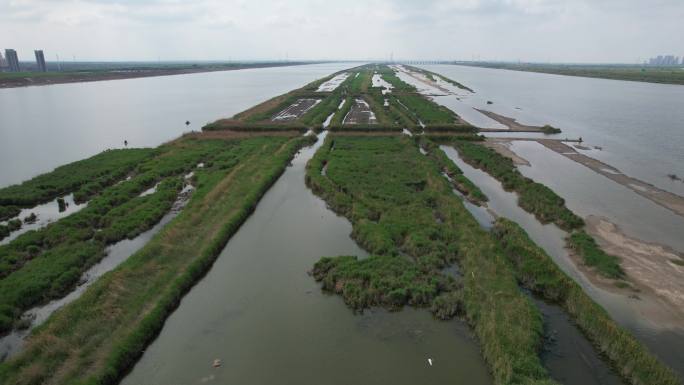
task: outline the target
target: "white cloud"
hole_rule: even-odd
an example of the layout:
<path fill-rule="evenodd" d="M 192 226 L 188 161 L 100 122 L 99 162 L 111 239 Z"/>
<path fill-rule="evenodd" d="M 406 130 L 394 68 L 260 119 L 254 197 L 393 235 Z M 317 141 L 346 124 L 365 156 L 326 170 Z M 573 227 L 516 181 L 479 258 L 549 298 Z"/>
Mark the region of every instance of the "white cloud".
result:
<path fill-rule="evenodd" d="M 18 49 L 20 56 L 29 59 L 34 48 L 44 48 L 50 58 L 54 54 L 96 60 L 205 59 L 260 59 L 289 57 L 307 59 L 384 58 L 393 52 L 395 57 L 412 58 L 472 58 L 571 61 L 633 61 L 637 58 L 663 53 L 684 54 L 684 30 L 679 19 L 684 12 L 684 2 L 676 0 L 502 0 L 349 0 L 342 2 L 319 0 L 192 0 L 0 0 L 0 44 Z"/>

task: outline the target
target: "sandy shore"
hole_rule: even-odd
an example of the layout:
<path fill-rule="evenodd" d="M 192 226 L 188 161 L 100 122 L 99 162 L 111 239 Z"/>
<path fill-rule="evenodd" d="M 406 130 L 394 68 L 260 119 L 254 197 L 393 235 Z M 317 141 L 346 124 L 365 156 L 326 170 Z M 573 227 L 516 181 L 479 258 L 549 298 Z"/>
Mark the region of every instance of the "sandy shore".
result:
<path fill-rule="evenodd" d="M 399 70 L 409 76 L 420 82 L 438 90 L 442 92 L 446 95 L 451 95 L 455 93 L 443 87 L 436 82 L 431 80 L 425 76 L 421 73 L 413 71 L 403 66 L 395 66 L 395 69 Z"/>
<path fill-rule="evenodd" d="M 487 138 L 484 145 L 494 150 L 500 154 L 513 160 L 515 165 L 521 165 L 530 166 L 530 162 L 521 157 L 514 152 L 510 149 L 511 141 L 507 139 L 493 138 Z"/>
<path fill-rule="evenodd" d="M 624 233 L 617 225 L 602 217 L 590 216 L 585 218 L 587 231 L 605 252 L 619 257 L 621 266 L 627 274 L 628 287 L 620 287 L 616 285 L 617 281 L 603 277 L 585 265 L 581 257 L 568 250 L 575 264 L 593 285 L 609 292 L 630 297 L 635 302 L 634 306 L 643 317 L 659 328 L 681 328 L 684 324 L 684 255 L 669 247 L 655 243 L 646 242 Z M 664 204 L 679 203 L 684 206 L 684 198 L 670 193 L 665 194 L 654 186 L 627 176 L 615 168 L 602 162 L 579 153 L 573 148 L 559 140 L 526 138 L 487 138 L 487 146 L 512 159 L 517 164 L 530 164 L 510 149 L 510 143 L 515 140 L 536 141 L 548 148 L 581 164 L 631 189 L 640 195 L 674 211 L 678 206 L 669 207 Z M 664 195 L 667 200 L 658 202 Z M 684 213 L 675 211 L 678 215 Z"/>
<path fill-rule="evenodd" d="M 509 128 L 507 129 L 485 128 L 480 128 L 480 131 L 485 132 L 535 132 L 544 133 L 543 126 L 538 126 L 526 125 L 519 122 L 515 119 L 486 110 L 476 108 L 472 108 L 475 110 L 503 125 Z"/>
<path fill-rule="evenodd" d="M 624 292 L 628 290 L 630 297 L 644 302 L 652 301 L 652 305 L 642 304 L 644 316 L 653 322 L 664 327 L 681 327 L 684 323 L 684 266 L 678 263 L 684 263 L 684 255 L 670 248 L 658 244 L 645 242 L 623 233 L 617 225 L 602 217 L 590 216 L 586 219 L 586 231 L 595 238 L 601 248 L 606 252 L 620 257 L 622 267 L 628 276 L 628 280 L 633 287 L 629 289 L 620 289 L 616 286 L 614 281 L 603 278 L 585 268 L 581 269 L 595 285 L 614 292 Z M 582 267 L 582 261 L 576 260 Z"/>
<path fill-rule="evenodd" d="M 684 197 L 661 189 L 651 184 L 626 175 L 616 168 L 598 160 L 577 152 L 576 149 L 566 144 L 567 140 L 535 138 L 487 138 L 487 142 L 493 143 L 490 146 L 506 156 L 513 157 L 503 152 L 511 152 L 516 157 L 520 157 L 509 149 L 501 150 L 501 147 L 513 141 L 536 141 L 551 150 L 587 167 L 595 172 L 608 178 L 621 185 L 625 186 L 639 195 L 671 211 L 676 214 L 684 217 Z"/>

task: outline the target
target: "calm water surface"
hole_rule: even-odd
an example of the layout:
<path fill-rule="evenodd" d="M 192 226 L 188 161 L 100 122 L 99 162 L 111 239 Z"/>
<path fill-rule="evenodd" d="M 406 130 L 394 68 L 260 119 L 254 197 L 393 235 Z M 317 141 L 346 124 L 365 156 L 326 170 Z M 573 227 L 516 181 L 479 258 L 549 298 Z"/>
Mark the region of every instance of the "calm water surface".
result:
<path fill-rule="evenodd" d="M 499 182 L 488 174 L 465 163 L 453 147 L 441 146 L 448 157 L 454 161 L 468 179 L 474 182 L 490 198 L 486 205 L 497 215 L 511 219 L 520 225 L 528 234 L 533 241 L 548 253 L 562 270 L 580 284 L 588 295 L 607 310 L 616 322 L 629 330 L 655 354 L 679 373 L 684 379 L 684 330 L 668 330 L 652 323 L 645 314 L 649 314 L 651 304 L 604 290 L 592 284 L 571 259 L 565 246 L 565 238 L 568 234 L 552 224 L 541 224 L 535 217 L 518 206 L 516 193 L 505 191 Z M 572 330 L 558 318 L 558 311 L 549 306 L 541 306 L 550 323 L 561 323 L 554 329 L 568 333 Z M 564 366 L 552 355 L 547 357 L 550 368 L 555 368 L 555 374 L 561 373 L 556 378 L 573 377 L 572 370 L 568 371 L 569 365 Z M 574 345 L 578 356 L 586 356 L 582 351 L 584 343 L 572 343 L 559 347 L 563 351 Z M 585 370 L 595 374 L 603 371 L 595 372 L 593 363 L 588 359 Z M 566 334 L 567 338 L 574 340 L 577 333 Z M 562 173 L 572 180 L 571 173 Z M 571 165 L 568 170 L 576 171 Z M 575 358 L 569 356 L 569 362 Z"/>
<path fill-rule="evenodd" d="M 325 203 L 310 192 L 304 184 L 305 163 L 313 155 L 314 147 L 302 151 L 260 202 L 253 214 L 228 243 L 208 275 L 191 290 L 167 321 L 161 333 L 122 383 L 131 385 L 218 383 L 254 384 L 490 384 L 491 380 L 476 343 L 465 324 L 456 320 L 448 322 L 435 321 L 428 311 L 407 308 L 395 313 L 377 310 L 356 315 L 346 307 L 340 297 L 324 294 L 317 283 L 306 273 L 321 256 L 350 255 L 367 256 L 350 237 L 351 223 L 327 209 Z M 222 367 L 212 368 L 214 359 L 221 359 Z"/>
<path fill-rule="evenodd" d="M 124 139 L 133 147 L 156 146 L 187 131 L 200 129 L 205 124 L 222 117 L 227 117 L 268 99 L 304 85 L 312 81 L 356 64 L 335 63 L 297 66 L 251 69 L 169 76 L 6 89 L 0 90 L 0 187 L 20 182 L 43 172 L 47 172 L 60 165 L 87 157 L 109 148 L 123 147 Z M 186 121 L 192 122 L 188 127 Z"/>
<path fill-rule="evenodd" d="M 684 177 L 684 86 L 598 79 L 450 65 L 428 65 L 423 67 L 456 80 L 475 90 L 475 94 L 459 91 L 460 102 L 453 96 L 436 98 L 437 101 L 451 107 L 457 111 L 470 110 L 467 117 L 463 112 L 464 119 L 477 114 L 473 123 L 494 126 L 493 122 L 477 112 L 472 107 L 488 110 L 518 119 L 522 123 L 538 125 L 550 124 L 564 130 L 557 137 L 582 137 L 589 146 L 600 146 L 604 149 L 591 151 L 586 154 L 599 159 L 616 167 L 625 173 L 684 196 L 684 182 L 670 180 L 666 175 L 672 173 Z M 493 101 L 491 105 L 485 104 L 489 100 Z"/>

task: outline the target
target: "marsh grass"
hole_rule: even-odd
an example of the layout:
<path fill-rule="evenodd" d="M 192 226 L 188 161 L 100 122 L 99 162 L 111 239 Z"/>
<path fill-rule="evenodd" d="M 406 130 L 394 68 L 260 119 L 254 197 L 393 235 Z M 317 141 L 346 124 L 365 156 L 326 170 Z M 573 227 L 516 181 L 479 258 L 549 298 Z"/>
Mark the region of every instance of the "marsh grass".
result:
<path fill-rule="evenodd" d="M 568 245 L 575 253 L 581 257 L 586 265 L 596 269 L 603 276 L 614 279 L 621 279 L 625 277 L 625 273 L 621 267 L 619 257 L 605 253 L 598 245 L 594 239 L 583 230 L 578 230 L 569 235 L 566 241 Z"/>
<path fill-rule="evenodd" d="M 491 149 L 471 141 L 456 141 L 454 144 L 463 160 L 472 166 L 483 170 L 501 182 L 504 189 L 508 191 L 515 191 L 518 195 L 518 203 L 520 207 L 534 215 L 542 223 L 552 222 L 561 228 L 568 231 L 580 228 L 584 225 L 584 220 L 565 207 L 565 201 L 553 191 L 546 186 L 523 176 L 517 169 L 511 159 L 502 155 Z"/>
<path fill-rule="evenodd" d="M 0 365 L 0 384 L 33 384 L 49 382 L 55 384 L 115 384 L 137 359 L 160 330 L 166 318 L 178 305 L 183 296 L 208 270 L 228 240 L 255 208 L 258 201 L 283 171 L 295 152 L 303 145 L 311 142 L 311 138 L 258 137 L 238 140 L 210 140 L 217 146 L 213 148 L 232 147 L 237 163 L 231 168 L 216 167 L 219 162 L 226 162 L 229 157 L 213 161 L 213 165 L 196 173 L 197 188 L 186 208 L 144 247 L 111 272 L 100 278 L 80 298 L 53 315 L 47 322 L 35 329 L 23 352 L 11 360 Z M 182 140 L 177 145 L 192 147 L 192 143 Z"/>
<path fill-rule="evenodd" d="M 681 383 L 672 370 L 663 364 L 628 332 L 614 322 L 605 310 L 591 299 L 578 284 L 565 274 L 544 251 L 534 243 L 520 226 L 513 222 L 504 218 L 498 218 L 492 232 L 503 248 L 513 267 L 518 280 L 524 286 L 546 299 L 562 306 L 574 322 L 600 352 L 607 357 L 618 371 L 631 385 L 676 385 Z"/>
<path fill-rule="evenodd" d="M 543 330 L 541 315 L 527 297 L 521 293 L 514 275 L 497 243 L 482 229 L 454 193 L 432 158 L 421 155 L 414 140 L 404 136 L 366 137 L 337 136 L 331 134 L 307 166 L 306 182 L 315 193 L 323 197 L 330 208 L 352 220 L 354 239 L 371 253 L 371 257 L 361 260 L 347 256 L 322 258 L 314 268 L 314 274 L 327 290 L 339 293 L 350 307 L 357 309 L 375 305 L 382 305 L 393 309 L 407 304 L 430 307 L 435 316 L 443 319 L 463 314 L 472 326 L 480 341 L 484 357 L 492 372 L 496 384 L 552 384 L 538 356 Z M 459 281 L 447 280 L 440 269 L 454 263 L 459 264 L 464 277 Z M 321 176 L 323 165 L 327 165 L 326 174 Z"/>

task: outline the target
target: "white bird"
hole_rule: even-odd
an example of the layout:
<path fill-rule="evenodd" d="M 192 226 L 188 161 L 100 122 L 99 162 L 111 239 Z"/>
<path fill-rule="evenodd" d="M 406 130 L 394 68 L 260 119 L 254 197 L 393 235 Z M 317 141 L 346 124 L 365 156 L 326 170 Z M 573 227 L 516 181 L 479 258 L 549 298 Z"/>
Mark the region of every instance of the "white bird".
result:
<path fill-rule="evenodd" d="M 427 360 L 430 366 L 434 365 L 432 363 L 432 359 L 431 358 L 427 358 L 429 359 Z"/>

